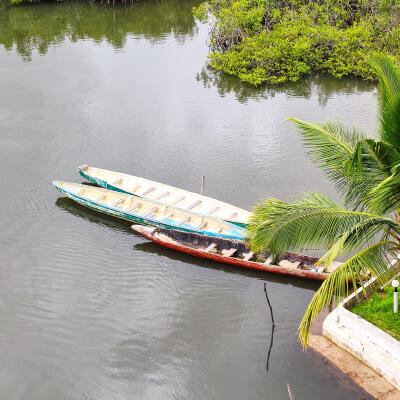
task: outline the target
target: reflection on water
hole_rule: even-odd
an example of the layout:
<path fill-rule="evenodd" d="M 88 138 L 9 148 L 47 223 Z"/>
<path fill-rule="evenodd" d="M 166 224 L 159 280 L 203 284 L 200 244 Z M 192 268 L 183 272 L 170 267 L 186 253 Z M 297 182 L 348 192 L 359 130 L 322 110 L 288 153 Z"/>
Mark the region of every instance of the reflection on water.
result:
<path fill-rule="evenodd" d="M 85 220 L 117 231 L 124 232 L 131 234 L 134 233 L 130 227 L 132 224 L 131 222 L 120 219 L 115 218 L 109 215 L 97 212 L 96 211 L 83 206 L 78 203 L 67 197 L 60 197 L 55 201 L 56 206 L 72 215 L 82 218 Z"/>
<path fill-rule="evenodd" d="M 138 243 L 133 246 L 133 249 L 144 253 L 153 254 L 167 258 L 173 261 L 180 261 L 189 263 L 202 268 L 211 268 L 259 279 L 268 276 L 269 281 L 284 284 L 294 285 L 297 287 L 306 288 L 314 290 L 319 287 L 319 283 L 302 279 L 263 273 L 261 272 L 238 268 L 223 264 L 207 260 L 195 258 L 191 256 L 170 249 L 164 248 L 158 245 L 136 233 L 131 229 L 132 222 L 119 219 L 110 216 L 85 207 L 75 202 L 67 197 L 60 197 L 55 201 L 56 206 L 72 215 L 83 219 L 84 220 L 106 228 L 132 235 L 138 239 Z"/>
<path fill-rule="evenodd" d="M 216 87 L 221 96 L 233 93 L 240 102 L 244 103 L 250 99 L 265 100 L 279 94 L 283 93 L 289 96 L 309 99 L 312 95 L 316 95 L 321 106 L 326 105 L 329 99 L 335 94 L 349 95 L 359 93 L 375 91 L 375 84 L 372 82 L 358 80 L 349 78 L 338 80 L 322 77 L 310 77 L 294 83 L 287 83 L 280 85 L 263 85 L 256 87 L 252 85 L 241 82 L 236 77 L 214 71 L 207 67 L 203 67 L 201 71 L 196 76 L 197 81 L 201 82 L 205 88 Z"/>
<path fill-rule="evenodd" d="M 85 39 L 91 39 L 98 43 L 104 40 L 109 43 L 115 48 L 121 48 L 125 45 L 127 36 L 143 37 L 153 42 L 160 42 L 167 34 L 172 34 L 178 41 L 183 42 L 186 36 L 194 33 L 195 25 L 191 10 L 196 3 L 192 0 L 152 0 L 140 1 L 124 6 L 108 7 L 97 4 L 90 5 L 87 1 L 68 1 L 55 4 L 51 3 L 44 3 L 37 7 L 30 5 L 14 7 L 8 5 L 6 0 L 0 0 L 0 44 L 10 51 L 15 45 L 16 51 L 28 61 L 31 57 L 33 49 L 37 49 L 43 56 L 51 46 L 62 42 L 67 38 L 73 42 Z"/>

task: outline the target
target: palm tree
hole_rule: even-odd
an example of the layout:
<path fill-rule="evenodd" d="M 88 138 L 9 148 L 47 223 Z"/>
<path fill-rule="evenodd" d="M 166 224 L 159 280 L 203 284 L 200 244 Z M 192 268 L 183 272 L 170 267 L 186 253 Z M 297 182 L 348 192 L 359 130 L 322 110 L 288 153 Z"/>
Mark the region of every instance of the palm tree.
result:
<path fill-rule="evenodd" d="M 318 313 L 337 300 L 349 295 L 350 290 L 356 288 L 356 281 L 368 271 L 380 281 L 384 282 L 392 274 L 391 261 L 400 253 L 400 72 L 388 57 L 374 58 L 371 63 L 377 74 L 379 82 L 379 130 L 376 140 L 355 129 L 347 129 L 340 124 L 328 123 L 320 125 L 292 119 L 297 126 L 310 157 L 328 176 L 335 184 L 339 192 L 344 198 L 345 207 L 340 206 L 323 194 L 311 193 L 294 202 L 288 203 L 272 197 L 255 206 L 248 229 L 248 238 L 253 251 L 269 250 L 273 254 L 293 250 L 304 250 L 311 246 L 324 249 L 325 253 L 317 263 L 328 267 L 340 254 L 351 254 L 343 264 L 330 274 L 313 297 L 299 326 L 299 337 L 303 347 L 307 345 L 311 323 Z"/>

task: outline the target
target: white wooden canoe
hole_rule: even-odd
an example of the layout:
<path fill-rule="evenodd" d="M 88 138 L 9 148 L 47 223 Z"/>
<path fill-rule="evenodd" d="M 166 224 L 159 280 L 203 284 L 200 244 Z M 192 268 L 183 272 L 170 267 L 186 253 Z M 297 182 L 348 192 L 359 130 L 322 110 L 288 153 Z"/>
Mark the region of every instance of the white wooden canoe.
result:
<path fill-rule="evenodd" d="M 58 181 L 53 181 L 53 185 L 60 191 L 75 201 L 85 206 L 116 217 L 141 224 L 146 224 L 164 228 L 197 233 L 203 235 L 225 238 L 238 239 L 243 239 L 245 230 L 237 226 L 215 218 L 202 216 L 166 205 L 155 201 L 123 193 L 92 186 L 74 183 Z"/>
<path fill-rule="evenodd" d="M 221 201 L 192 192 L 146 179 L 113 171 L 82 165 L 79 169 L 79 174 L 91 182 L 108 189 L 158 201 L 170 206 L 202 215 L 221 219 L 234 224 L 246 227 L 250 213 L 248 211 Z"/>

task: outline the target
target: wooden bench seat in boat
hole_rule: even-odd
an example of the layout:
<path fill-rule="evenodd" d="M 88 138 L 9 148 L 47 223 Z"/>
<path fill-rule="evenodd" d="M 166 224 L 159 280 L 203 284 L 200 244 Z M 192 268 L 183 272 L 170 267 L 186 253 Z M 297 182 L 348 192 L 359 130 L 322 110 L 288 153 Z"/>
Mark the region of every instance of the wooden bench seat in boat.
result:
<path fill-rule="evenodd" d="M 291 268 L 295 269 L 300 267 L 301 262 L 300 261 L 292 262 L 288 260 L 282 260 L 279 262 L 279 266 L 287 268 Z"/>
<path fill-rule="evenodd" d="M 187 217 L 182 220 L 178 222 L 180 223 L 178 224 L 182 225 L 190 221 L 191 219 L 191 217 Z"/>
<path fill-rule="evenodd" d="M 212 243 L 203 251 L 208 252 L 215 252 L 217 248 L 217 244 L 216 243 Z"/>
<path fill-rule="evenodd" d="M 115 201 L 112 205 L 112 207 L 117 207 L 121 204 L 125 202 L 125 199 L 119 199 Z"/>
<path fill-rule="evenodd" d="M 206 227 L 208 224 L 207 220 L 206 222 L 202 222 L 198 227 L 198 229 L 202 229 Z"/>
<path fill-rule="evenodd" d="M 148 217 L 153 214 L 159 210 L 159 207 L 153 207 L 153 208 L 148 211 L 148 212 L 143 215 L 140 216 L 143 218 L 144 218 Z"/>
<path fill-rule="evenodd" d="M 251 252 L 246 253 L 243 253 L 243 257 L 244 255 L 243 260 L 245 261 L 249 261 L 254 257 L 255 253 L 250 251 Z"/>
<path fill-rule="evenodd" d="M 221 208 L 217 206 L 213 208 L 213 209 L 206 213 L 208 216 L 211 216 Z"/>
<path fill-rule="evenodd" d="M 108 195 L 104 194 L 95 199 L 95 202 L 99 202 L 105 200 L 107 196 Z"/>
<path fill-rule="evenodd" d="M 264 263 L 265 265 L 269 265 L 273 264 L 274 260 L 274 258 L 272 255 L 270 256 L 266 259 Z"/>
<path fill-rule="evenodd" d="M 331 273 L 333 272 L 342 265 L 342 262 L 333 261 L 330 266 L 329 265 L 326 269 L 326 272 Z"/>
<path fill-rule="evenodd" d="M 222 254 L 227 257 L 232 257 L 237 251 L 237 249 L 236 248 L 232 248 L 230 249 L 226 249 L 222 250 Z"/>
<path fill-rule="evenodd" d="M 187 197 L 183 196 L 181 196 L 170 204 L 172 205 L 170 206 L 174 206 L 185 199 Z"/>
<path fill-rule="evenodd" d="M 125 212 L 129 213 L 141 207 L 142 205 L 142 203 L 140 202 L 135 203 L 131 208 L 130 208 Z"/>
<path fill-rule="evenodd" d="M 203 202 L 200 200 L 198 200 L 196 201 L 186 208 L 187 210 L 191 210 L 200 205 Z"/>
<path fill-rule="evenodd" d="M 113 186 L 118 185 L 120 185 L 122 183 L 123 179 L 124 178 L 119 178 L 114 181 L 112 183 Z"/>
<path fill-rule="evenodd" d="M 227 219 L 228 220 L 233 220 L 236 216 L 237 218 L 237 213 L 235 212 L 231 214 Z"/>
<path fill-rule="evenodd" d="M 145 191 L 140 195 L 143 196 L 143 197 L 147 195 L 157 189 L 155 188 L 157 187 L 151 187 Z"/>
<path fill-rule="evenodd" d="M 165 192 L 158 196 L 156 199 L 158 201 L 170 195 L 170 192 L 168 191 L 166 192 Z"/>

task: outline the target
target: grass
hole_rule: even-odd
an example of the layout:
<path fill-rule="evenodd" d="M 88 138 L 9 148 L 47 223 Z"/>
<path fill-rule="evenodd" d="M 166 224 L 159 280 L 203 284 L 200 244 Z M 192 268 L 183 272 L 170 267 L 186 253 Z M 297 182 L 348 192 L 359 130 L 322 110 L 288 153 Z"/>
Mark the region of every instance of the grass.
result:
<path fill-rule="evenodd" d="M 369 299 L 361 301 L 353 307 L 351 311 L 383 330 L 398 340 L 400 340 L 400 313 L 395 315 L 393 312 L 393 292 L 395 290 L 391 287 L 387 287 L 384 292 L 374 292 Z"/>

